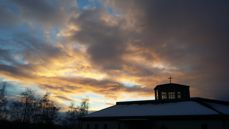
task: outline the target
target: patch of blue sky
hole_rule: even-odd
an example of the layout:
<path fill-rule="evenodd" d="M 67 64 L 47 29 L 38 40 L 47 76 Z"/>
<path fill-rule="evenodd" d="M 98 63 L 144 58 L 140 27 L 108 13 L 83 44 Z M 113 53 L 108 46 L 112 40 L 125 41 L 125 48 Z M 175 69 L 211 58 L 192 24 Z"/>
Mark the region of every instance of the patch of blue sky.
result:
<path fill-rule="evenodd" d="M 16 66 L 20 64 L 21 65 L 26 65 L 29 63 L 25 60 L 24 59 L 24 55 L 19 53 L 13 52 L 12 51 L 9 58 L 11 59 L 1 58 L 0 56 L 0 64 L 2 64 L 10 66 Z"/>
<path fill-rule="evenodd" d="M 98 110 L 108 106 L 109 106 L 111 105 L 107 105 L 108 101 L 106 97 L 105 99 L 105 96 L 91 92 L 86 92 L 88 93 L 77 95 L 73 95 L 69 97 L 73 97 L 71 98 L 79 100 L 76 104 L 75 102 L 76 106 L 78 104 L 80 104 L 80 100 L 85 99 L 85 98 L 89 99 L 89 110 L 93 111 L 94 110 Z M 67 103 L 70 104 L 72 103 Z"/>
<path fill-rule="evenodd" d="M 107 7 L 106 10 L 110 15 L 115 16 L 119 16 L 119 13 L 112 8 L 111 7 Z"/>
<path fill-rule="evenodd" d="M 15 61 L 18 61 L 16 62 L 22 65 L 28 65 L 28 61 L 26 61 L 23 54 L 15 54 L 14 57 Z"/>
<path fill-rule="evenodd" d="M 12 39 L 12 31 L 10 31 L 6 29 L 1 29 L 0 27 L 0 40 L 8 40 Z"/>
<path fill-rule="evenodd" d="M 25 23 L 17 27 L 18 28 L 12 31 L 12 37 L 14 38 L 18 36 L 16 35 L 21 35 L 22 37 L 19 38 L 23 41 L 23 37 L 26 38 L 34 38 L 38 40 L 39 42 L 36 43 L 46 43 L 47 39 L 46 37 L 44 28 L 43 28 L 39 26 L 34 26 L 32 27 Z M 24 34 L 26 36 L 23 36 Z M 18 41 L 20 41 L 19 39 Z"/>
<path fill-rule="evenodd" d="M 121 84 L 122 84 L 126 87 L 134 87 L 138 86 L 138 84 L 130 82 L 121 82 Z"/>
<path fill-rule="evenodd" d="M 104 8 L 110 15 L 117 16 L 119 15 L 113 8 L 104 6 L 104 4 L 99 0 L 77 0 L 77 7 L 80 9 L 91 9 L 100 8 Z"/>
<path fill-rule="evenodd" d="M 0 81 L 1 83 L 6 80 L 2 77 L 0 77 Z"/>
<path fill-rule="evenodd" d="M 34 36 L 34 37 L 42 40 L 45 37 L 44 30 L 45 32 L 44 28 L 43 28 L 38 25 L 34 26 L 30 26 L 28 23 L 24 22 L 20 22 L 11 27 L 5 26 L 6 27 L 2 26 L 0 28 L 0 39 L 5 39 L 5 40 L 9 39 L 7 40 L 13 39 L 19 34 L 25 34 L 29 35 L 27 34 Z M 53 28 L 53 33 L 57 33 L 58 29 L 53 27 L 54 29 Z"/>
<path fill-rule="evenodd" d="M 19 23 L 16 25 L 11 27 L 5 26 L 7 27 L 1 26 L 0 29 L 0 39 L 9 40 L 14 39 L 17 34 L 29 32 L 30 30 L 28 25 L 24 23 Z"/>
<path fill-rule="evenodd" d="M 19 83 L 18 85 L 16 82 L 7 82 L 6 87 L 6 92 L 7 96 L 15 96 L 19 95 L 27 89 L 25 87 L 21 87 Z"/>
<path fill-rule="evenodd" d="M 34 85 L 36 84 L 32 85 L 28 85 L 30 86 L 27 85 L 26 87 L 29 87 L 35 94 L 36 95 L 38 96 L 36 97 L 41 97 L 47 93 L 50 93 L 48 91 L 43 88 L 42 88 L 38 85 Z"/>
<path fill-rule="evenodd" d="M 2 49 L 11 50 L 11 53 L 18 54 L 16 53 L 20 52 L 23 48 L 20 44 L 19 42 L 21 42 L 15 39 L 18 39 L 17 36 L 19 34 L 27 33 L 28 31 L 28 29 L 23 25 L 19 25 L 21 26 L 18 26 L 14 28 L 9 28 L 5 30 L 6 29 L 0 29 L 0 41 L 1 43 L 0 48 Z"/>
<path fill-rule="evenodd" d="M 2 60 L 0 57 L 0 64 L 9 65 L 7 66 L 12 66 L 15 65 L 11 62 L 6 60 Z"/>
<path fill-rule="evenodd" d="M 51 39 L 49 40 L 53 41 L 50 43 L 55 44 L 58 42 L 59 38 L 57 35 L 59 33 L 60 29 L 61 28 L 55 27 L 53 27 L 50 32 L 49 36 Z"/>
<path fill-rule="evenodd" d="M 99 110 L 105 107 L 108 107 L 108 104 L 107 106 L 105 101 L 103 102 L 98 101 L 94 102 L 90 101 L 90 97 L 89 100 L 89 111 L 92 111 Z M 75 107 L 80 106 L 80 101 L 78 102 L 64 101 L 64 105 L 69 106 L 73 104 Z"/>
<path fill-rule="evenodd" d="M 98 102 L 90 103 L 90 100 L 89 103 L 89 110 L 91 111 L 95 111 L 103 109 L 106 107 L 110 106 L 111 105 L 107 105 L 106 102 Z"/>
<path fill-rule="evenodd" d="M 1 0 L 0 5 L 1 8 L 7 8 L 8 10 L 9 11 L 10 11 L 16 15 L 19 15 L 20 14 L 20 10 L 17 5 L 13 2 L 9 0 Z"/>
<path fill-rule="evenodd" d="M 15 81 L 11 81 L 3 79 L 3 82 L 6 82 L 6 90 L 7 96 L 12 97 L 17 96 L 21 94 L 23 92 L 28 88 L 32 90 L 34 93 L 36 97 L 40 97 L 44 95 L 46 92 L 39 87 L 40 86 L 34 85 L 28 85 L 20 83 Z"/>
<path fill-rule="evenodd" d="M 6 87 L 6 96 L 10 96 L 9 97 L 18 95 L 25 90 L 25 88 L 20 86 L 20 84 L 16 82 L 12 81 L 10 81 L 2 77 L 0 77 L 0 82 L 1 80 L 0 86 L 1 88 L 4 84 Z"/>
<path fill-rule="evenodd" d="M 26 33 L 30 32 L 30 36 L 40 40 L 43 41 L 45 41 L 46 40 L 44 30 L 42 27 L 35 26 L 37 27 L 30 28 L 29 27 L 27 31 L 29 31 Z"/>
<path fill-rule="evenodd" d="M 101 8 L 103 6 L 101 2 L 98 0 L 77 0 L 77 7 L 80 9 L 88 9 Z"/>
<path fill-rule="evenodd" d="M 89 100 L 90 98 L 97 99 L 104 99 L 104 96 L 94 93 L 90 92 L 86 92 L 88 93 L 84 93 L 83 95 L 73 95 L 70 97 L 81 100 L 82 99 L 88 98 Z"/>
<path fill-rule="evenodd" d="M 12 28 L 10 27 L 0 27 L 0 39 L 8 40 L 12 39 L 16 31 L 17 33 L 20 29 L 17 27 Z"/>

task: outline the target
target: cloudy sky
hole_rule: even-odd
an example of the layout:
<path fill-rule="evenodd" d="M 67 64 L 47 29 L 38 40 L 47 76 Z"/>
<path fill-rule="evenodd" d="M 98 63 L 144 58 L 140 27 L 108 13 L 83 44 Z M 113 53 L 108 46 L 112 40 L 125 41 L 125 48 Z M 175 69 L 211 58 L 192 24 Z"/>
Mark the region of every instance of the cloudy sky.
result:
<path fill-rule="evenodd" d="M 38 94 L 51 93 L 52 99 L 62 106 L 67 106 L 72 102 L 78 104 L 82 98 L 90 98 L 90 110 L 97 110 L 111 105 L 118 101 L 149 99 L 154 99 L 154 95 L 153 88 L 158 84 L 169 82 L 168 78 L 170 75 L 174 78 L 173 82 L 190 85 L 191 96 L 195 96 L 226 100 L 229 100 L 229 60 L 228 56 L 229 46 L 229 0 L 166 0 L 1 0 L 0 9 L 0 82 L 7 82 L 7 87 L 8 95 L 12 97 L 17 95 L 26 88 L 31 88 Z"/>

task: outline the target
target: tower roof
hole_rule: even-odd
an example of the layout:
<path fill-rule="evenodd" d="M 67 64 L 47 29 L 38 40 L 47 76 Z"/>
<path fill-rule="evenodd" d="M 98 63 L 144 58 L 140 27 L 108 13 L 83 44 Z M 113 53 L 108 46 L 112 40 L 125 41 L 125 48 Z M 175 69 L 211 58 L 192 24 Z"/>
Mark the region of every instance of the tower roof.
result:
<path fill-rule="evenodd" d="M 162 84 L 158 85 L 154 88 L 155 90 L 159 88 L 170 87 L 189 87 L 189 86 L 175 83 L 169 83 L 165 84 Z"/>

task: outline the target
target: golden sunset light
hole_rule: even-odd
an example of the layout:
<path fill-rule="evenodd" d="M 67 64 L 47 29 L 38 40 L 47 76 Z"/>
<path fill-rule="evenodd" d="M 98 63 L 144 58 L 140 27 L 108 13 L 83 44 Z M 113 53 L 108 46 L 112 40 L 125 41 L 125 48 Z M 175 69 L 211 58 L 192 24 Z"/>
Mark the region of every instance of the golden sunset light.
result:
<path fill-rule="evenodd" d="M 116 104 L 116 102 L 123 101 L 155 100 L 157 96 L 154 89 L 157 85 L 169 83 L 173 83 L 182 84 L 190 86 L 190 97 L 202 97 L 212 99 L 229 100 L 229 85 L 228 72 L 229 61 L 227 58 L 227 53 L 229 49 L 228 43 L 229 25 L 229 5 L 227 1 L 203 1 L 205 0 L 196 1 L 142 0 L 33 0 L 2 0 L 0 5 L 0 87 L 7 93 L 4 94 L 10 103 L 19 100 L 20 96 L 26 89 L 37 96 L 43 96 L 47 95 L 53 102 L 57 104 L 61 112 L 66 112 L 72 104 L 80 105 L 83 99 L 88 101 L 90 112 L 98 111 Z"/>

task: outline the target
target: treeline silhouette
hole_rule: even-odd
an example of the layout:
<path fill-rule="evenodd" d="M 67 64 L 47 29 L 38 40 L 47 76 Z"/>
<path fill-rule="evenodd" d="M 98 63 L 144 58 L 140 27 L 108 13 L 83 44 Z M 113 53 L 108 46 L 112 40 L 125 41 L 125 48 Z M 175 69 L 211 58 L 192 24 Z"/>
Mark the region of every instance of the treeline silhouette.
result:
<path fill-rule="evenodd" d="M 4 129 L 79 129 L 81 125 L 79 119 L 87 114 L 88 114 L 88 108 L 89 106 L 88 99 L 82 99 L 81 105 L 75 106 L 72 103 L 69 107 L 67 112 L 60 112 L 61 107 L 58 107 L 56 103 L 50 99 L 50 94 L 46 93 L 46 94 L 40 97 L 34 93 L 31 89 L 27 89 L 17 96 L 16 100 L 8 100 L 6 96 L 6 84 L 5 82 L 0 90 L 0 127 Z"/>

